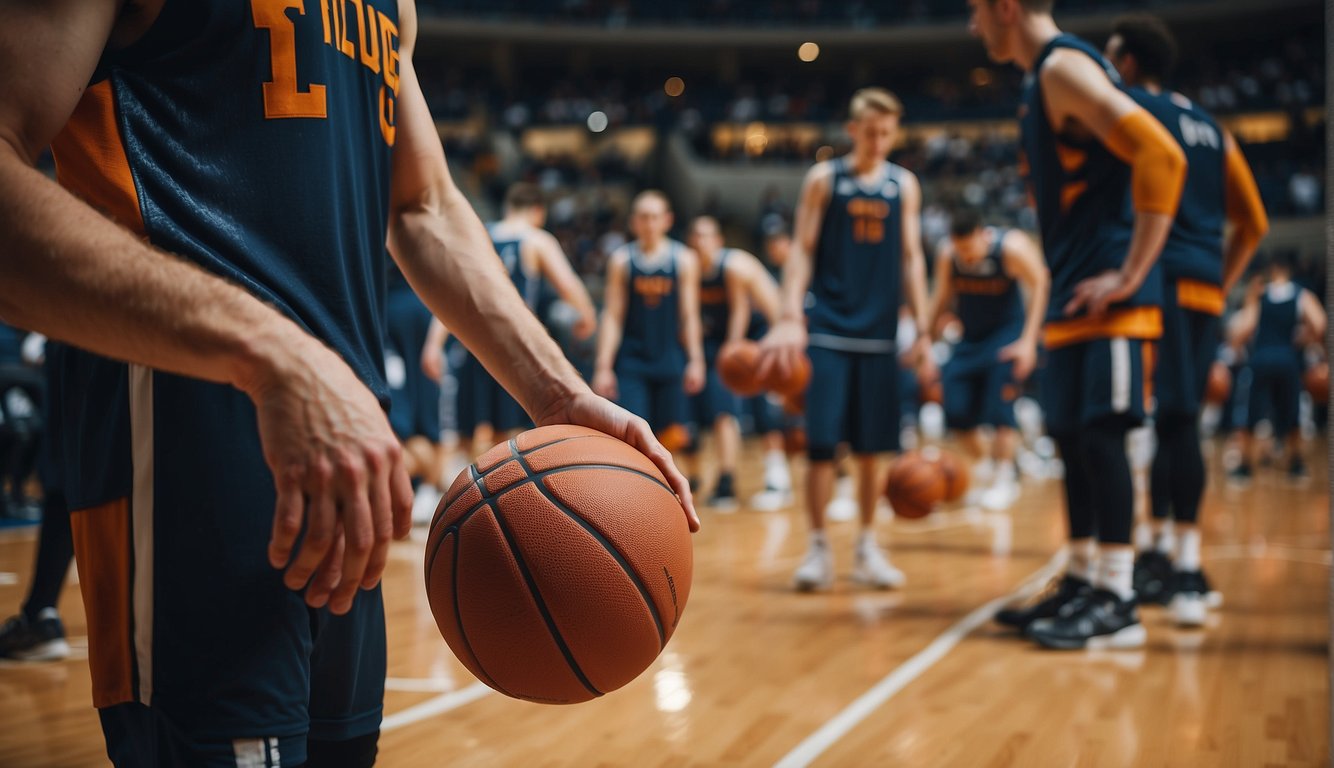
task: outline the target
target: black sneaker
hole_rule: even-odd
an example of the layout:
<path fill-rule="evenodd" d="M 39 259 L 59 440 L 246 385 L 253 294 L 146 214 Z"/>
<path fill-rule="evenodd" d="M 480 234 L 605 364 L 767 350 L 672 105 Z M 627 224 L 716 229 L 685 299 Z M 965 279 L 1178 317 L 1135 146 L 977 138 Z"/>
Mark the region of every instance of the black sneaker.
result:
<path fill-rule="evenodd" d="M 1142 647 L 1146 640 L 1146 632 L 1138 617 L 1135 599 L 1123 600 L 1109 590 L 1093 589 L 1064 606 L 1057 616 L 1033 621 L 1026 634 L 1044 648 L 1060 650 L 1097 649 L 1129 649 Z"/>
<path fill-rule="evenodd" d="M 1175 593 L 1170 603 L 1169 609 L 1176 624 L 1182 627 L 1203 627 L 1207 619 L 1211 589 L 1202 571 L 1198 571 L 1181 572 L 1175 573 Z"/>
<path fill-rule="evenodd" d="M 1149 550 L 1139 554 L 1135 561 L 1134 572 L 1134 588 L 1141 604 L 1153 604 L 1166 605 L 1171 599 L 1174 580 L 1174 570 L 1170 558 L 1165 554 L 1156 550 Z"/>
<path fill-rule="evenodd" d="M 1057 616 L 1060 608 L 1091 589 L 1088 581 L 1067 574 L 1051 582 L 1046 589 L 1027 605 L 1015 606 L 1002 609 L 995 615 L 995 621 L 1000 624 L 1024 632 L 1035 620 Z"/>
<path fill-rule="evenodd" d="M 732 474 L 725 473 L 720 475 L 713 493 L 707 502 L 707 506 L 719 512 L 731 512 L 736 510 L 739 505 L 735 494 Z"/>
<path fill-rule="evenodd" d="M 1238 465 L 1228 472 L 1228 481 L 1235 485 L 1244 487 L 1250 485 L 1253 477 L 1253 473 L 1252 468 L 1249 463 L 1243 463 Z"/>
<path fill-rule="evenodd" d="M 70 653 L 63 626 L 54 608 L 47 608 L 40 613 L 37 622 L 31 622 L 22 613 L 7 620 L 0 628 L 0 657 L 22 661 L 52 661 L 65 659 Z"/>
<path fill-rule="evenodd" d="M 1290 461 L 1287 473 L 1288 482 L 1297 483 L 1302 483 L 1310 480 L 1310 475 L 1305 463 L 1301 457 L 1295 457 Z"/>

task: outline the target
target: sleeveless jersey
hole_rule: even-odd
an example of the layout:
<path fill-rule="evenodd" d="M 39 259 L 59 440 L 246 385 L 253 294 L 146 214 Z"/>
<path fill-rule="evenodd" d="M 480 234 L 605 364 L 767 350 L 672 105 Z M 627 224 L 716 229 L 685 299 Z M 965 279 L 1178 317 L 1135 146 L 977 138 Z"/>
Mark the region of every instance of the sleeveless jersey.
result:
<path fill-rule="evenodd" d="M 810 343 L 814 346 L 858 352 L 879 353 L 893 352 L 898 323 L 898 308 L 901 302 L 902 244 L 901 179 L 906 170 L 885 161 L 879 180 L 864 187 L 852 173 L 845 158 L 834 159 L 831 192 L 814 258 L 808 312 Z"/>
<path fill-rule="evenodd" d="M 1049 42 L 1040 53 L 1024 82 L 1019 116 L 1021 132 L 1021 173 L 1025 176 L 1037 210 L 1044 252 L 1051 274 L 1051 296 L 1047 317 L 1049 321 L 1065 320 L 1063 312 L 1078 282 L 1109 270 L 1119 269 L 1126 259 L 1135 218 L 1130 197 L 1130 168 L 1094 138 L 1077 139 L 1060 134 L 1051 127 L 1038 74 L 1049 55 L 1061 48 L 1082 52 L 1100 65 L 1113 83 L 1120 85 L 1119 75 L 1094 47 L 1073 35 L 1061 34 Z M 1160 278 L 1156 272 L 1147 278 L 1137 294 L 1120 306 L 1156 306 L 1161 299 Z"/>
<path fill-rule="evenodd" d="M 732 249 L 725 248 L 720 251 L 712 272 L 701 276 L 699 296 L 702 335 L 705 346 L 716 349 L 726 340 L 729 315 L 729 308 L 726 283 L 726 265 Z"/>
<path fill-rule="evenodd" d="M 522 247 L 525 241 L 523 234 L 496 222 L 487 226 L 494 247 L 511 279 L 523 300 L 530 310 L 536 311 L 541 293 L 541 281 L 539 276 L 529 274 L 525 271 L 522 256 Z"/>
<path fill-rule="evenodd" d="M 685 356 L 680 342 L 678 260 L 684 245 L 670 239 L 666 244 L 669 256 L 650 268 L 644 264 L 645 258 L 637 242 L 629 244 L 628 297 L 622 340 L 618 353 L 617 367 L 640 375 L 669 377 L 680 375 L 684 368 Z"/>
<path fill-rule="evenodd" d="M 1024 314 L 1018 283 L 1005 272 L 1003 256 L 1003 242 L 1005 231 L 993 228 L 994 243 L 984 258 L 974 265 L 964 265 L 956 253 L 952 261 L 952 281 L 956 297 L 956 311 L 964 327 L 964 342 L 977 342 L 992 338 L 999 334 L 1009 334 L 1014 328 L 1023 328 Z"/>
<path fill-rule="evenodd" d="M 68 189 L 157 247 L 180 256 L 258 296 L 330 346 L 387 406 L 388 392 L 382 368 L 388 202 L 399 76 L 397 0 L 296 4 L 278 0 L 168 0 L 142 40 L 103 57 L 87 90 L 52 147 L 59 181 Z M 113 442 L 129 442 L 117 425 L 125 423 L 127 366 L 72 350 L 59 377 L 71 406 L 70 432 L 81 434 L 89 464 L 107 464 L 106 451 L 118 450 L 94 438 L 110 430 Z M 124 493 L 101 488 L 91 496 Z M 73 498 L 72 507 L 93 500 Z"/>
<path fill-rule="evenodd" d="M 1173 281 L 1183 278 L 1221 286 L 1224 227 L 1226 216 L 1225 189 L 1225 150 L 1222 130 L 1211 116 L 1180 94 L 1165 92 L 1154 94 L 1142 88 L 1130 88 L 1128 94 L 1167 128 L 1185 153 L 1188 161 L 1188 173 L 1179 208 L 1168 239 L 1160 257 L 1164 277 Z"/>
<path fill-rule="evenodd" d="M 1261 296 L 1258 322 L 1251 347 L 1249 360 L 1252 367 L 1267 368 L 1300 368 L 1300 352 L 1293 343 L 1300 317 L 1300 300 L 1303 289 L 1295 283 L 1290 282 L 1283 286 L 1269 286 Z"/>

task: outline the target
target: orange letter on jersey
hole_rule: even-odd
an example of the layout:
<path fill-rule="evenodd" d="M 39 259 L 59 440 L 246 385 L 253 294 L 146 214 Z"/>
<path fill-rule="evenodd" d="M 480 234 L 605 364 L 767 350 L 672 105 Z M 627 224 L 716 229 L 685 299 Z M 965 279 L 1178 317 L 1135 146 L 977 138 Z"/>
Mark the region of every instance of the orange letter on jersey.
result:
<path fill-rule="evenodd" d="M 270 36 L 272 79 L 262 85 L 266 119 L 291 118 L 327 118 L 326 86 L 312 83 L 306 93 L 298 90 L 294 23 L 285 12 L 290 8 L 296 8 L 300 14 L 305 15 L 304 0 L 252 0 L 252 15 L 256 29 L 268 29 Z"/>

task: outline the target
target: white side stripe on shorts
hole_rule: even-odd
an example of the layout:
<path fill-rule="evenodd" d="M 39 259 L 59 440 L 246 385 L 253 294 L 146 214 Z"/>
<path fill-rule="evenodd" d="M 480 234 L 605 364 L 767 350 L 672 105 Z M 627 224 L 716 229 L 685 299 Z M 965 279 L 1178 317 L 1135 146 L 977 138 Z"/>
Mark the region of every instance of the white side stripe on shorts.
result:
<path fill-rule="evenodd" d="M 139 702 L 151 707 L 153 690 L 153 626 L 154 604 L 153 582 L 154 566 L 154 457 L 153 372 L 144 366 L 130 365 L 129 370 L 129 403 L 133 475 L 130 512 L 133 544 L 132 611 L 134 623 L 134 642 L 137 665 Z"/>
<path fill-rule="evenodd" d="M 1132 393 L 1131 375 L 1132 371 L 1129 342 L 1127 338 L 1115 338 L 1110 340 L 1112 387 L 1112 406 L 1115 413 L 1125 413 L 1130 410 Z"/>

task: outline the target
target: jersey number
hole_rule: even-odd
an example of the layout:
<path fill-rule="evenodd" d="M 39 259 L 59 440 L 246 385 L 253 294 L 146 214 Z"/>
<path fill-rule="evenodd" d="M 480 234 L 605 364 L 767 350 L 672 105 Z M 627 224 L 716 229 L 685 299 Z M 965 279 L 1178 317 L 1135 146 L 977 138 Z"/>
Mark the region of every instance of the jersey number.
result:
<path fill-rule="evenodd" d="M 306 92 L 299 90 L 297 78 L 295 32 L 295 24 L 286 12 L 295 7 L 301 15 L 305 14 L 305 0 L 251 0 L 253 21 L 256 28 L 269 30 L 270 39 L 272 79 L 262 84 L 266 119 L 291 118 L 327 118 L 326 85 L 312 83 Z"/>
<path fill-rule="evenodd" d="M 1221 143 L 1218 131 L 1208 124 L 1181 114 L 1179 122 L 1184 142 L 1189 146 L 1203 146 L 1215 149 L 1220 148 Z"/>
<path fill-rule="evenodd" d="M 884 239 L 884 233 L 885 227 L 883 219 L 866 216 L 859 216 L 853 219 L 853 235 L 855 243 L 864 244 L 880 244 Z"/>

